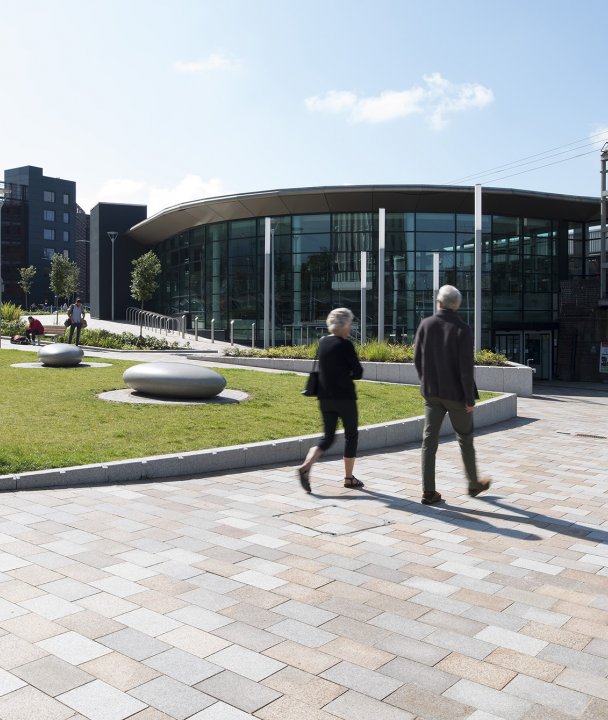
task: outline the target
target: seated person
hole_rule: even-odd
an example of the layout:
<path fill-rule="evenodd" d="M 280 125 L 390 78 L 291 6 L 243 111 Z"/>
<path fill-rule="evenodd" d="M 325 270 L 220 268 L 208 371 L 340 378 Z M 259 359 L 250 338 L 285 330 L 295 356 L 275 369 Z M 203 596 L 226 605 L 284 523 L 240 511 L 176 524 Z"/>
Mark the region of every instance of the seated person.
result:
<path fill-rule="evenodd" d="M 40 345 L 40 341 L 36 342 L 36 336 L 43 336 L 45 331 L 43 326 L 39 320 L 29 316 L 28 319 L 28 324 L 26 328 L 25 334 L 28 339 L 34 345 Z"/>

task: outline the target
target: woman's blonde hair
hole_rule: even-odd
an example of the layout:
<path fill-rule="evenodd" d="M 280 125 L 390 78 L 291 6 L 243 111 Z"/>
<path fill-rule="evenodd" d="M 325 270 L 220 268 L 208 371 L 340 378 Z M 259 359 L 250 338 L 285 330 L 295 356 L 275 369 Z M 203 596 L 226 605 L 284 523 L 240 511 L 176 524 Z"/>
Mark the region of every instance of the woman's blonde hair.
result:
<path fill-rule="evenodd" d="M 347 308 L 337 308 L 332 310 L 327 317 L 327 327 L 330 333 L 334 333 L 347 325 L 352 323 L 354 316 L 351 310 Z"/>

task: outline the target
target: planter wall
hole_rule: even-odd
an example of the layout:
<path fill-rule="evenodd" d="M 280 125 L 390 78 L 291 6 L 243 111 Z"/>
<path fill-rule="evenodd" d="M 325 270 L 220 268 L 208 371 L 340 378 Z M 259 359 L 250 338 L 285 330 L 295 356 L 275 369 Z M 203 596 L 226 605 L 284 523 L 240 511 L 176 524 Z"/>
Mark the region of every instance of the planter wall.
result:
<path fill-rule="evenodd" d="M 475 366 L 475 376 L 478 389 L 487 391 L 513 393 L 521 397 L 530 397 L 533 393 L 533 370 L 526 366 L 510 363 L 506 367 L 484 366 Z M 404 384 L 419 385 L 419 381 L 414 365 L 410 363 L 393 363 L 363 362 L 365 380 Z M 304 373 L 309 372 L 312 368 L 313 361 L 292 359 L 231 357 L 221 356 L 211 360 L 215 362 L 252 367 L 260 367 L 272 369 Z M 199 356 L 192 358 L 201 360 Z"/>

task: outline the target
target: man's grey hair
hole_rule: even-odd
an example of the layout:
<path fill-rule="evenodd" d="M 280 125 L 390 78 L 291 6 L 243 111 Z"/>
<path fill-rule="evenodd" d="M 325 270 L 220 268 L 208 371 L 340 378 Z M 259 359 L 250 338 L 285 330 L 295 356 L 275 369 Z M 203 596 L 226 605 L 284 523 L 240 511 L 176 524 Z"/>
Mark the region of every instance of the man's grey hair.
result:
<path fill-rule="evenodd" d="M 330 333 L 334 333 L 352 322 L 354 318 L 354 316 L 351 310 L 347 308 L 337 308 L 332 310 L 327 317 L 327 327 Z"/>
<path fill-rule="evenodd" d="M 449 285 L 444 285 L 438 290 L 437 300 L 444 308 L 452 310 L 458 310 L 461 304 L 462 296 L 460 292 L 456 287 Z"/>

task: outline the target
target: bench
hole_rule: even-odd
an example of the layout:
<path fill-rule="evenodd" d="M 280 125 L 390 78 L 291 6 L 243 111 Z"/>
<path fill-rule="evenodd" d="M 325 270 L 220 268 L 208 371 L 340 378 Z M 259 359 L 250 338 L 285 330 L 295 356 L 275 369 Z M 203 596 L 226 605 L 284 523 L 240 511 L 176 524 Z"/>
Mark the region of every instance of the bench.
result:
<path fill-rule="evenodd" d="M 64 335 L 67 329 L 63 324 L 59 325 L 44 325 L 44 336 L 54 337 Z"/>

